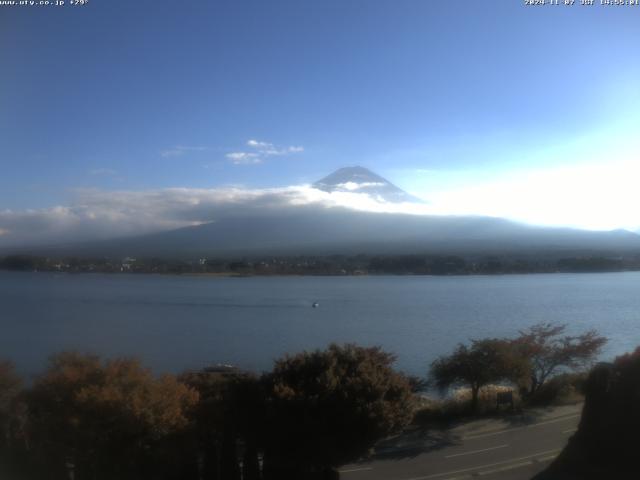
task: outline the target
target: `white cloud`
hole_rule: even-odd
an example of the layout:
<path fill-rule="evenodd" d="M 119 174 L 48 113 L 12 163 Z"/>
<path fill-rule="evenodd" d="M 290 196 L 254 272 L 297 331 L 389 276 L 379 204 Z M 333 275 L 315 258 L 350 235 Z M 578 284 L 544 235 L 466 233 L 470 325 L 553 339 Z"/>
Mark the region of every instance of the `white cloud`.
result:
<path fill-rule="evenodd" d="M 245 152 L 234 152 L 226 154 L 226 158 L 227 158 L 237 165 L 256 164 L 262 163 L 262 159 L 257 153 Z"/>
<path fill-rule="evenodd" d="M 280 147 L 276 146 L 272 143 L 251 139 L 246 142 L 246 146 L 251 149 L 248 151 L 237 151 L 226 154 L 226 158 L 230 160 L 237 165 L 258 164 L 263 162 L 266 158 L 276 156 L 284 156 L 303 152 L 304 148 L 301 146 L 292 146 Z"/>
<path fill-rule="evenodd" d="M 208 148 L 199 146 L 183 146 L 180 145 L 164 150 L 163 149 L 160 153 L 161 156 L 166 158 L 169 157 L 175 157 L 182 156 L 190 152 L 199 152 L 204 151 Z"/>
<path fill-rule="evenodd" d="M 247 145 L 254 148 L 262 148 L 260 149 L 269 148 L 273 148 L 273 144 L 259 141 L 251 139 L 247 141 Z"/>

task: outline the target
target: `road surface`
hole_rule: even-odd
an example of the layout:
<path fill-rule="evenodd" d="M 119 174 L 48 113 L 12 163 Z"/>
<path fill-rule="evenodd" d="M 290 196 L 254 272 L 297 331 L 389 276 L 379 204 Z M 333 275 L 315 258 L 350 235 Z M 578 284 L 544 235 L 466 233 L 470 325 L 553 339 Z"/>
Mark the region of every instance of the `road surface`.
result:
<path fill-rule="evenodd" d="M 464 427 L 434 434 L 428 432 L 420 434 L 420 441 L 386 448 L 378 451 L 371 460 L 344 466 L 339 469 L 341 480 L 456 480 L 474 478 L 482 478 L 488 480 L 527 480 L 545 468 L 565 446 L 569 437 L 575 432 L 580 416 L 580 405 L 572 408 L 560 409 L 553 414 L 548 413 L 509 422 L 502 421 L 483 425 L 483 428 Z"/>

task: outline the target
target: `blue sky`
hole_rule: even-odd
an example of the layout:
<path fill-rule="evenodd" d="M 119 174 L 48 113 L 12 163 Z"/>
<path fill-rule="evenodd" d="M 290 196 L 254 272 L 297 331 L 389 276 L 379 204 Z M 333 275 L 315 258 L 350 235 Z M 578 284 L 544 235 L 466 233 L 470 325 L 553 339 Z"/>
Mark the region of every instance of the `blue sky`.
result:
<path fill-rule="evenodd" d="M 477 211 L 469 192 L 504 192 L 526 183 L 531 194 L 561 170 L 569 176 L 556 181 L 571 184 L 590 172 L 596 176 L 576 191 L 587 196 L 603 166 L 612 165 L 611 183 L 628 177 L 638 158 L 640 115 L 640 7 L 528 6 L 512 0 L 446 2 L 413 0 L 235 1 L 183 2 L 92 0 L 83 7 L 0 7 L 0 210 L 15 216 L 23 212 L 76 205 L 87 192 L 145 192 L 170 188 L 209 189 L 233 185 L 252 190 L 310 183 L 342 166 L 362 164 L 428 200 L 453 204 L 442 211 L 504 215 L 537 223 L 573 223 L 566 217 L 545 219 L 544 211 L 531 212 L 532 198 L 513 201 L 521 210 L 500 212 L 503 196 Z M 638 226 L 630 210 L 614 222 L 598 221 L 575 222 L 577 226 L 599 228 Z M 610 193 L 600 185 L 599 197 Z M 531 183 L 528 178 L 539 178 L 542 184 Z"/>

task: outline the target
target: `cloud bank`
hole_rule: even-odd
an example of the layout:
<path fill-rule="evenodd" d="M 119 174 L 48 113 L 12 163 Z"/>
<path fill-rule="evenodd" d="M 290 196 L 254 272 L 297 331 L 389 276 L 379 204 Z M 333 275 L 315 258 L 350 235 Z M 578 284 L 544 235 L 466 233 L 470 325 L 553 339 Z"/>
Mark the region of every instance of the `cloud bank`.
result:
<path fill-rule="evenodd" d="M 490 180 L 472 182 L 459 188 L 430 193 L 430 199 L 443 212 L 459 214 L 485 215 L 505 218 L 541 226 L 563 226 L 593 230 L 626 229 L 632 231 L 640 231 L 640 215 L 637 208 L 640 203 L 640 190 L 637 185 L 637 180 L 640 176 L 640 160 L 634 152 L 625 159 L 616 159 L 587 162 L 511 172 Z"/>
<path fill-rule="evenodd" d="M 532 224 L 551 226 L 566 226 L 596 230 L 623 228 L 632 231 L 640 230 L 640 215 L 636 212 L 640 201 L 640 190 L 636 185 L 640 170 L 640 162 L 633 160 L 567 166 L 525 172 L 489 182 L 468 185 L 463 188 L 429 192 L 429 203 L 390 203 L 374 193 L 376 184 L 348 182 L 339 190 L 328 192 L 305 185 L 265 189 L 252 189 L 232 187 L 206 189 L 172 188 L 143 191 L 110 191 L 94 189 L 78 190 L 70 205 L 28 210 L 0 210 L 0 247 L 46 244 L 130 236 L 196 225 L 230 217 L 282 213 L 298 207 L 331 208 L 345 208 L 370 212 L 422 215 L 478 215 L 500 217 Z M 264 142 L 253 141 L 257 150 L 266 151 L 274 147 Z"/>
<path fill-rule="evenodd" d="M 355 191 L 326 192 L 307 185 L 265 189 L 219 188 L 210 189 L 172 188 L 144 191 L 109 191 L 93 189 L 78 190 L 71 205 L 24 211 L 0 210 L 0 246 L 34 245 L 122 237 L 197 225 L 222 218 L 252 215 L 268 215 L 303 206 L 312 206 L 320 208 L 347 208 L 364 211 L 377 212 L 423 214 L 438 213 L 426 205 L 407 203 L 388 203 L 377 197 Z"/>

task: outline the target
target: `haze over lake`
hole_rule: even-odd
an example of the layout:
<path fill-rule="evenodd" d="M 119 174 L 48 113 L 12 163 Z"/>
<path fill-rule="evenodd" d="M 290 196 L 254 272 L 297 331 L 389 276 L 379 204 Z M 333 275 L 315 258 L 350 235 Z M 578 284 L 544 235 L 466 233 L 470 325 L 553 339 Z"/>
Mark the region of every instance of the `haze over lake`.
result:
<path fill-rule="evenodd" d="M 30 375 L 42 370 L 48 354 L 65 349 L 95 352 L 106 356 L 123 355 L 136 356 L 156 370 L 175 372 L 214 363 L 229 363 L 257 371 L 270 369 L 273 359 L 285 354 L 325 346 L 330 342 L 356 342 L 363 345 L 380 345 L 398 355 L 397 367 L 411 374 L 424 375 L 430 362 L 438 355 L 449 352 L 454 345 L 472 338 L 514 336 L 519 330 L 539 321 L 568 323 L 570 333 L 595 328 L 610 339 L 601 358 L 609 359 L 640 344 L 640 272 L 593 274 L 560 274 L 485 276 L 258 277 L 234 278 L 183 276 L 20 273 L 0 272 L 0 355 L 14 360 L 21 372 Z"/>

